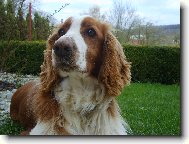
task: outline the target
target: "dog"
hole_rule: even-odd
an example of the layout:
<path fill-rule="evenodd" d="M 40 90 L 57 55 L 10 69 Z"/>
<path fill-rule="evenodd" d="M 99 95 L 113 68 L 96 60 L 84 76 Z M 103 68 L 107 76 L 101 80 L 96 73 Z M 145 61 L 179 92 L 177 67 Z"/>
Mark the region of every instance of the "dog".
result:
<path fill-rule="evenodd" d="M 129 84 L 131 79 L 130 69 L 131 65 L 126 59 L 121 45 L 113 34 L 112 34 L 108 24 L 99 21 L 91 17 L 70 17 L 63 23 L 59 25 L 49 37 L 47 41 L 47 47 L 44 53 L 44 61 L 41 67 L 40 79 L 39 82 L 30 82 L 19 88 L 14 94 L 11 100 L 10 111 L 10 115 L 12 119 L 20 122 L 23 126 L 28 129 L 21 134 L 38 135 L 127 135 L 131 129 L 121 116 L 119 107 L 116 98 L 121 92 L 124 86 Z"/>

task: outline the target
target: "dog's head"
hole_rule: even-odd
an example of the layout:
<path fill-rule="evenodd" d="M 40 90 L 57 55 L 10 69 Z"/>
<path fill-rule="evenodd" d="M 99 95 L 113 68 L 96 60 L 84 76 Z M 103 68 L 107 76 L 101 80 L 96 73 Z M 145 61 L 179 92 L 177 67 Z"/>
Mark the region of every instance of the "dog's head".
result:
<path fill-rule="evenodd" d="M 121 90 L 126 83 L 127 85 L 130 81 L 130 64 L 126 60 L 123 50 L 120 44 L 110 31 L 107 24 L 98 21 L 90 17 L 77 18 L 69 17 L 63 24 L 59 25 L 52 35 L 49 37 L 47 50 L 45 52 L 45 59 L 43 65 L 42 64 L 41 80 L 44 90 L 47 90 L 51 87 L 62 77 L 67 77 L 73 75 L 84 75 L 93 77 L 97 79 L 99 83 L 103 84 L 106 90 L 106 95 L 113 96 L 120 94 Z"/>

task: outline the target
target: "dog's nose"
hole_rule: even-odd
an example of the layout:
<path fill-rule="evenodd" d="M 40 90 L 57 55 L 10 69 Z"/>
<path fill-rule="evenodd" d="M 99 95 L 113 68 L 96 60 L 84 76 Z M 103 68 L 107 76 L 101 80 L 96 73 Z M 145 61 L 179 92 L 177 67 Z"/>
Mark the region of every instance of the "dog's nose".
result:
<path fill-rule="evenodd" d="M 70 56 L 72 52 L 72 48 L 68 46 L 64 45 L 62 45 L 64 46 L 58 44 L 54 45 L 54 48 L 53 49 L 56 55 L 60 57 L 66 57 Z"/>
<path fill-rule="evenodd" d="M 73 40 L 69 37 L 65 37 L 55 42 L 53 49 L 55 54 L 59 57 L 64 57 L 62 58 L 70 57 L 74 49 L 74 44 Z"/>

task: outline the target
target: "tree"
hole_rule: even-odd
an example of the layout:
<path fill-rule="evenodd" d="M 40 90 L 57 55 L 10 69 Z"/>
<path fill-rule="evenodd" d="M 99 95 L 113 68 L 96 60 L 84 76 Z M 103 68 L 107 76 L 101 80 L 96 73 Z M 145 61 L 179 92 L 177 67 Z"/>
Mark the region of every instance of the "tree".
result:
<path fill-rule="evenodd" d="M 5 5 L 4 6 L 5 1 L 4 0 L 0 0 L 0 40 L 4 40 L 5 38 L 6 31 L 5 28 L 6 20 Z"/>
<path fill-rule="evenodd" d="M 23 16 L 23 12 L 21 7 L 18 11 L 17 20 L 18 29 L 19 33 L 19 40 L 26 40 L 27 38 L 27 34 L 26 36 L 27 30 L 27 25 L 26 21 Z"/>
<path fill-rule="evenodd" d="M 11 40 L 9 39 L 13 40 L 17 40 L 18 38 L 18 32 L 19 34 L 18 30 L 18 27 L 16 21 L 15 13 L 15 9 L 14 5 L 13 0 L 7 0 L 6 7 L 6 23 L 5 27 L 6 31 L 6 39 Z"/>
<path fill-rule="evenodd" d="M 90 8 L 89 8 L 88 12 L 84 12 L 80 14 L 83 15 L 88 15 L 94 18 L 99 20 L 104 21 L 106 20 L 106 18 L 105 14 L 101 14 L 101 11 L 99 6 L 95 5 L 93 6 Z"/>
<path fill-rule="evenodd" d="M 129 27 L 133 22 L 136 15 L 135 14 L 135 10 L 131 5 L 128 0 L 124 3 L 121 1 L 123 0 L 114 0 L 113 3 L 113 7 L 110 11 L 109 16 L 109 20 L 113 25 L 116 29 L 123 30 L 127 28 L 129 28 Z"/>
<path fill-rule="evenodd" d="M 89 11 L 88 14 L 93 17 L 100 20 L 105 21 L 105 17 L 106 18 L 104 14 L 101 14 L 101 11 L 99 6 L 94 6 L 90 8 L 89 7 Z"/>
<path fill-rule="evenodd" d="M 28 38 L 28 29 L 29 23 L 28 25 L 29 20 L 28 9 L 29 1 L 27 0 L 0 0 L 0 40 L 27 40 Z M 35 12 L 32 17 L 32 23 L 33 23 L 32 27 L 33 31 L 32 36 L 34 40 L 46 40 L 49 35 L 52 28 L 55 23 L 55 19 L 53 18 L 54 12 L 53 14 L 49 16 L 40 12 L 36 10 L 33 12 Z M 70 4 L 64 4 L 56 13 L 63 9 L 64 8 Z"/>
<path fill-rule="evenodd" d="M 173 43 L 176 45 L 180 45 L 180 34 L 179 33 L 175 33 L 173 37 Z"/>
<path fill-rule="evenodd" d="M 129 2 L 130 1 L 126 1 L 124 4 L 122 0 L 114 0 L 113 3 L 113 7 L 110 11 L 109 18 L 109 22 L 113 25 L 115 32 L 115 34 L 120 42 L 123 43 L 131 43 L 131 40 L 133 37 L 138 40 L 139 43 L 137 44 L 143 45 L 143 44 L 147 45 L 159 43 L 163 43 L 165 37 L 160 32 L 157 28 L 153 26 L 153 23 L 145 20 L 145 18 L 141 18 L 140 16 L 136 14 L 136 11 Z"/>
<path fill-rule="evenodd" d="M 144 27 L 145 29 L 145 33 L 144 31 L 146 38 L 146 43 L 144 44 L 148 45 L 152 45 L 155 41 L 153 40 L 157 40 L 158 36 L 157 38 L 158 35 L 157 34 L 158 29 L 155 28 L 153 24 L 154 23 L 148 22 L 147 22 Z"/>
<path fill-rule="evenodd" d="M 43 17 L 38 13 L 40 12 L 35 12 L 34 17 L 34 23 L 35 35 L 35 39 L 40 40 L 42 40 L 47 39 L 50 33 L 50 29 L 51 29 L 49 20 L 47 18 Z"/>
<path fill-rule="evenodd" d="M 113 26 L 115 30 L 115 34 L 120 42 L 125 42 L 129 40 L 131 29 L 133 28 L 136 18 L 135 10 L 127 0 L 124 4 L 122 1 L 123 0 L 114 0 L 113 3 L 113 7 L 110 11 L 109 16 L 109 20 L 108 20 Z M 125 38 L 122 37 L 124 36 Z"/>

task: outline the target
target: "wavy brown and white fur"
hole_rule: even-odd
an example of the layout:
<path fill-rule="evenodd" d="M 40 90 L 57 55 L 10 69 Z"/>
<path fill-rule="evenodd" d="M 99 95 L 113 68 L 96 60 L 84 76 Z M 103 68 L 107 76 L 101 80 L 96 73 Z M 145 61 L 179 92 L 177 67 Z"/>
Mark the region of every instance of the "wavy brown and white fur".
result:
<path fill-rule="evenodd" d="M 115 98 L 120 94 L 124 86 L 129 83 L 131 78 L 130 73 L 130 63 L 127 62 L 122 48 L 120 44 L 110 31 L 107 24 L 98 21 L 90 17 L 77 18 L 69 17 L 63 24 L 59 25 L 52 35 L 49 37 L 44 55 L 44 61 L 41 67 L 40 80 L 39 82 L 31 82 L 18 89 L 12 97 L 10 109 L 11 118 L 18 121 L 28 129 L 21 134 L 40 135 L 126 135 L 130 131 L 129 127 L 121 116 L 119 107 Z"/>

